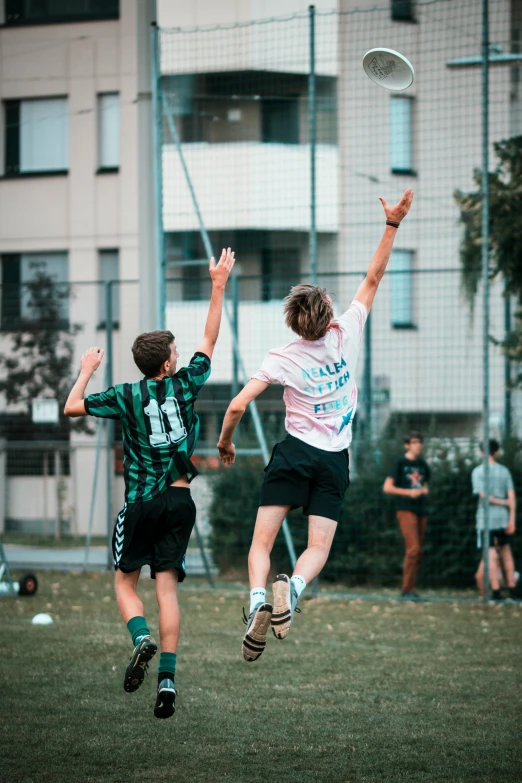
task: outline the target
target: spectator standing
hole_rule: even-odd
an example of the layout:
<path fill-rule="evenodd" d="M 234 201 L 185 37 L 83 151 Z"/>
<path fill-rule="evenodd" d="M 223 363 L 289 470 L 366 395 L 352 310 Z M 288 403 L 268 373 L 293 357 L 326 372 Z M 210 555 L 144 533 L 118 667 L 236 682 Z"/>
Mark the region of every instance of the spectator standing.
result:
<path fill-rule="evenodd" d="M 493 600 L 501 600 L 499 576 L 499 565 L 503 571 L 510 594 L 514 598 L 516 585 L 514 561 L 510 544 L 515 530 L 516 500 L 512 476 L 509 469 L 497 462 L 500 446 L 496 440 L 489 440 L 489 487 L 490 491 L 489 502 L 489 575 Z M 477 547 L 482 550 L 482 539 L 484 532 L 484 464 L 479 464 L 472 472 L 472 493 L 479 496 L 476 516 L 477 534 Z M 481 558 L 475 577 L 479 591 L 483 595 L 484 562 Z M 481 455 L 483 458 L 483 448 L 481 444 Z"/>
<path fill-rule="evenodd" d="M 427 526 L 427 504 L 428 486 L 430 478 L 430 467 L 422 456 L 423 448 L 423 437 L 419 431 L 412 431 L 404 436 L 405 455 L 398 459 L 385 481 L 383 489 L 386 494 L 394 495 L 397 518 L 405 545 L 405 556 L 403 565 L 402 598 L 409 600 L 421 600 L 414 590 L 422 556 L 423 542 Z"/>

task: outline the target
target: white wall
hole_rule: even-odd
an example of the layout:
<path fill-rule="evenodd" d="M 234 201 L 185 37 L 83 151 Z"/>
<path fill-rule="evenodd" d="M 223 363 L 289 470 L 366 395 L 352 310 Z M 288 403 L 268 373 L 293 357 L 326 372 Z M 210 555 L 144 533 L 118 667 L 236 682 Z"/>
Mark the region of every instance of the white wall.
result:
<path fill-rule="evenodd" d="M 282 230 L 308 230 L 310 223 L 310 188 L 309 147 L 302 145 L 246 143 L 236 144 L 197 144 L 184 144 L 183 152 L 205 225 L 207 230 L 248 228 Z M 163 185 L 164 225 L 166 231 L 198 230 L 198 223 L 190 193 L 176 148 L 168 144 L 163 150 Z M 317 148 L 317 231 L 337 232 L 338 205 L 338 153 L 336 147 L 325 146 Z"/>

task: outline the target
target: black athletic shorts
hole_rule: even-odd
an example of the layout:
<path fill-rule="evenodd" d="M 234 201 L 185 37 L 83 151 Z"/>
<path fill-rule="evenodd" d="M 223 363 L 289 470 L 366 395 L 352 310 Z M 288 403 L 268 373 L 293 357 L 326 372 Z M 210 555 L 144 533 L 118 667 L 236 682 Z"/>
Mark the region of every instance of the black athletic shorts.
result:
<path fill-rule="evenodd" d="M 510 545 L 513 539 L 513 535 L 507 534 L 505 529 L 495 529 L 493 530 L 489 530 L 489 546 L 492 547 Z M 481 540 L 482 542 L 482 530 L 481 532 L 478 548 L 481 549 L 482 547 Z"/>
<path fill-rule="evenodd" d="M 185 565 L 185 557 L 190 537 L 196 519 L 196 508 L 189 488 L 169 486 L 163 493 L 149 501 L 126 504 L 118 516 L 113 535 L 113 553 L 115 569 L 119 569 L 125 573 L 130 573 L 146 565 L 150 566 L 152 579 L 156 573 L 174 568 L 178 571 L 178 579 L 181 583 L 186 576 Z"/>
<path fill-rule="evenodd" d="M 349 484 L 349 458 L 347 449 L 337 452 L 331 452 L 314 447 L 288 434 L 285 439 L 274 447 L 271 458 L 265 469 L 265 477 L 261 492 L 260 505 L 289 505 L 293 508 L 303 507 L 304 515 L 316 515 L 339 521 L 342 501 Z"/>

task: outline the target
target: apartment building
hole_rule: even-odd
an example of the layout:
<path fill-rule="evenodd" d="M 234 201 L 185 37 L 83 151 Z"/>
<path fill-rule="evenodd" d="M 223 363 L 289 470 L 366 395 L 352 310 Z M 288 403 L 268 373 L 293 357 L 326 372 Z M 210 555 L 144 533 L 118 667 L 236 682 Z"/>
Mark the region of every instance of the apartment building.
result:
<path fill-rule="evenodd" d="M 151 83 L 151 21 L 160 24 L 159 72 L 164 108 L 162 120 L 162 213 L 167 284 L 166 326 L 174 332 L 183 359 L 190 357 L 200 338 L 210 291 L 199 221 L 176 141 L 178 136 L 198 208 L 217 256 L 222 246 L 233 245 L 238 259 L 238 305 L 229 311 L 236 324 L 247 376 L 257 368 L 268 349 L 290 338 L 281 318 L 281 302 L 291 283 L 309 279 L 311 202 L 309 114 L 310 27 L 308 3 L 297 0 L 192 0 L 159 0 L 158 7 L 146 0 L 79 0 L 32 2 L 5 0 L 0 3 L 0 92 L 3 111 L 0 127 L 0 226 L 2 351 L 21 318 L 31 316 L 24 287 L 39 268 L 74 291 L 64 308 L 64 319 L 81 327 L 76 340 L 76 360 L 86 345 L 104 344 L 106 320 L 105 280 L 119 280 L 112 293 L 114 381 L 137 377 L 128 349 L 137 330 L 154 328 L 159 320 L 156 273 L 158 254 Z M 349 303 L 381 235 L 382 213 L 377 197 L 396 198 L 408 186 L 416 191 L 413 213 L 400 229 L 389 275 L 382 284 L 360 358 L 360 420 L 375 433 L 402 420 L 445 434 L 472 435 L 480 430 L 482 398 L 481 300 L 472 311 L 460 290 L 459 252 L 462 230 L 452 191 L 473 189 L 473 169 L 481 165 L 480 68 L 450 68 L 447 64 L 462 57 L 480 57 L 480 4 L 472 0 L 419 4 L 398 0 L 383 3 L 322 0 L 316 4 L 315 38 L 316 90 L 316 215 L 319 282 L 332 292 L 338 312 Z M 72 447 L 69 460 L 2 451 L 8 482 L 6 517 L 25 529 L 51 529 L 62 505 L 74 531 L 87 530 L 96 460 L 96 437 L 35 425 L 13 407 L 3 413 L 3 431 L 10 441 L 66 440 Z M 213 446 L 223 411 L 241 374 L 233 359 L 231 329 L 224 322 L 211 380 L 200 397 L 203 446 Z M 522 132 L 519 66 L 491 71 L 491 138 L 495 140 Z M 416 79 L 407 92 L 393 95 L 371 83 L 361 69 L 362 54 L 378 44 L 401 50 L 415 63 Z M 500 0 L 491 7 L 491 39 L 501 51 L 519 51 L 522 13 L 520 0 Z M 498 350 L 492 350 L 492 424 L 500 434 L 504 423 L 506 366 Z M 100 480 L 94 515 L 94 533 L 106 528 L 105 449 L 98 464 Z M 501 340 L 506 323 L 501 283 L 492 286 L 492 335 Z M 281 390 L 273 388 L 260 399 L 262 415 L 273 414 L 273 428 L 281 427 Z M 111 505 L 116 513 L 122 491 L 118 457 Z M 520 429 L 520 398 L 514 395 L 510 407 Z M 101 390 L 105 379 L 98 377 L 92 387 Z"/>
<path fill-rule="evenodd" d="M 361 387 L 360 418 L 376 433 L 395 421 L 436 428 L 440 434 L 478 435 L 482 412 L 483 343 L 481 297 L 472 306 L 462 293 L 459 250 L 463 231 L 453 191 L 476 189 L 472 172 L 481 165 L 480 5 L 472 0 L 426 4 L 395 0 L 377 6 L 370 0 L 360 2 L 318 3 L 315 24 L 317 112 L 317 216 L 319 281 L 333 292 L 340 311 L 350 300 L 380 238 L 383 212 L 377 199 L 381 194 L 392 202 L 409 186 L 417 192 L 412 213 L 399 232 L 388 275 L 381 288 L 359 366 Z M 162 36 L 161 72 L 171 119 L 175 123 L 201 214 L 215 249 L 230 243 L 236 248 L 241 275 L 237 331 L 248 375 L 255 370 L 269 346 L 285 342 L 289 336 L 281 321 L 281 300 L 291 284 L 309 276 L 310 178 L 308 121 L 309 25 L 306 3 L 193 3 L 160 3 L 161 27 L 173 29 Z M 168 274 L 176 280 L 169 285 L 168 321 L 185 351 L 201 319 L 209 291 L 197 218 L 176 147 L 167 124 L 163 157 L 164 226 L 166 234 Z M 520 67 L 491 67 L 490 130 L 492 142 L 520 132 Z M 396 95 L 371 84 L 360 65 L 365 52 L 379 44 L 400 50 L 414 62 L 417 77 L 409 89 Z M 491 348 L 491 425 L 500 436 L 509 405 L 515 427 L 521 427 L 519 397 L 506 398 L 506 366 L 501 351 Z M 515 52 L 520 35 L 520 1 L 503 0 L 490 6 L 490 37 L 496 52 Z M 201 405 L 219 413 L 228 395 L 234 370 L 230 334 L 225 330 L 217 354 L 214 375 Z M 494 281 L 491 292 L 491 335 L 501 341 L 506 329 L 506 311 L 501 280 Z M 451 67 L 452 61 L 474 57 L 475 64 L 465 68 Z M 268 397 L 267 410 L 278 405 Z"/>
<path fill-rule="evenodd" d="M 105 348 L 106 302 L 103 280 L 135 281 L 113 285 L 112 301 L 114 381 L 137 376 L 128 348 L 138 328 L 151 329 L 157 324 L 154 279 L 149 270 L 155 263 L 153 188 L 151 182 L 152 139 L 150 25 L 155 19 L 155 3 L 144 0 L 75 0 L 32 2 L 21 0 L 2 0 L 0 7 L 0 97 L 2 104 L 0 131 L 0 174 L 1 350 L 7 350 L 21 323 L 33 317 L 26 287 L 41 272 L 73 294 L 62 301 L 63 322 L 77 325 L 76 362 L 85 348 L 96 343 Z M 2 434 L 13 445 L 25 443 L 27 450 L 1 452 L 8 484 L 1 493 L 6 504 L 5 515 L 30 529 L 32 520 L 43 520 L 43 528 L 52 529 L 60 502 L 73 530 L 86 530 L 95 463 L 95 438 L 82 433 L 69 435 L 68 424 L 37 424 L 18 406 L 2 407 Z M 59 457 L 59 450 L 41 451 L 42 441 L 71 443 L 72 451 Z M 102 486 L 95 529 L 104 530 Z M 93 380 L 93 390 L 101 390 L 104 378 Z M 114 495 L 122 492 L 117 480 Z"/>

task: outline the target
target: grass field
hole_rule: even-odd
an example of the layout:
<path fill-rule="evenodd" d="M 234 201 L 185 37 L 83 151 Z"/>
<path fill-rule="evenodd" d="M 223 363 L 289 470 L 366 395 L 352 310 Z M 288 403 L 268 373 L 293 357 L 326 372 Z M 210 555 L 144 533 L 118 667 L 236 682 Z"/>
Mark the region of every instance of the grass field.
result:
<path fill-rule="evenodd" d="M 477 604 L 411 604 L 323 599 L 305 602 L 287 641 L 269 639 L 266 654 L 255 664 L 245 664 L 240 655 L 241 609 L 247 596 L 224 586 L 213 591 L 194 581 L 180 592 L 184 623 L 178 658 L 178 711 L 172 719 L 162 722 L 153 717 L 156 665 L 138 693 L 128 695 L 122 689 L 122 675 L 130 653 L 130 640 L 116 610 L 110 574 L 71 575 L 42 573 L 39 592 L 34 598 L 3 599 L 0 629 L 0 669 L 2 740 L 0 779 L 6 783 L 147 783 L 211 781 L 245 782 L 411 783 L 518 783 L 522 780 L 520 687 L 521 681 L 520 653 L 522 609 L 515 606 L 483 607 Z M 157 619 L 152 582 L 144 579 L 143 590 L 150 625 L 156 631 Z M 51 627 L 32 626 L 29 619 L 39 611 L 50 612 L 56 621 Z"/>

